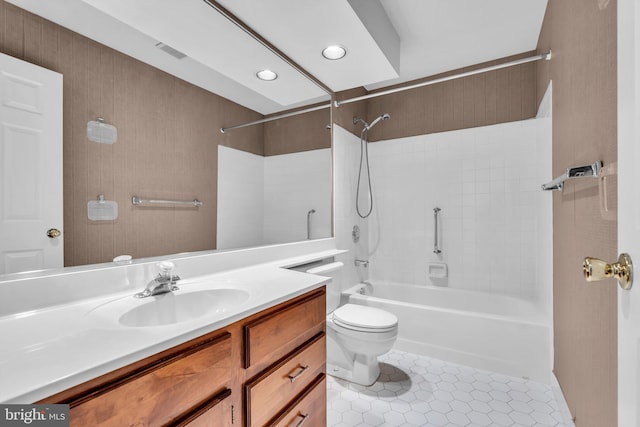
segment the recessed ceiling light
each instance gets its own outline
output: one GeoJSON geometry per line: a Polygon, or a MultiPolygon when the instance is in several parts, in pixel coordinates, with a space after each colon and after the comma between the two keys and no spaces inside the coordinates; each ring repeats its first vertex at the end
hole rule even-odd
{"type": "Polygon", "coordinates": [[[327,47],[322,51],[322,55],[327,59],[331,60],[335,60],[343,58],[346,54],[346,50],[344,47],[337,45],[332,45],[327,47]]]}
{"type": "Polygon", "coordinates": [[[260,79],[266,81],[272,81],[278,78],[278,75],[274,71],[267,69],[260,71],[256,73],[256,76],[260,79]]]}

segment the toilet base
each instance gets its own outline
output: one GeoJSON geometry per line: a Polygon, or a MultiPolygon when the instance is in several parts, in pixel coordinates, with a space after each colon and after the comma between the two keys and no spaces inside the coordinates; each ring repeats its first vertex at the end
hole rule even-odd
{"type": "Polygon", "coordinates": [[[370,386],[376,382],[380,374],[378,357],[391,349],[397,337],[397,328],[387,331],[371,333],[347,329],[334,323],[332,317],[328,315],[326,328],[327,338],[327,374],[364,386],[370,386]]]}
{"type": "Polygon", "coordinates": [[[327,374],[335,377],[367,387],[373,385],[377,380],[380,374],[380,369],[377,357],[367,357],[363,355],[357,355],[351,367],[347,368],[334,364],[329,361],[328,360],[326,366],[327,374]]]}

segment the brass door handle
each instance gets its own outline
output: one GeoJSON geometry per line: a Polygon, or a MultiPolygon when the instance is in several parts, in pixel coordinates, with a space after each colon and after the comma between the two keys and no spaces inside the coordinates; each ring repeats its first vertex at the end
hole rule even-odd
{"type": "Polygon", "coordinates": [[[621,253],[618,259],[618,262],[610,264],[596,258],[587,257],[584,261],[583,266],[584,279],[589,282],[599,281],[604,279],[613,277],[617,279],[619,284],[622,289],[627,290],[631,288],[633,281],[633,268],[631,259],[629,255],[625,253],[621,253]]]}
{"type": "Polygon", "coordinates": [[[56,238],[60,236],[61,235],[61,231],[55,228],[52,228],[46,231],[48,232],[46,233],[49,238],[56,238]]]}

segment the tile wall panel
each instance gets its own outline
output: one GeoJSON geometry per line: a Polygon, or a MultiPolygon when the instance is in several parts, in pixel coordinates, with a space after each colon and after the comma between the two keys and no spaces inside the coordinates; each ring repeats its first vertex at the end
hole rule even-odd
{"type": "Polygon", "coordinates": [[[242,151],[219,146],[220,163],[218,179],[218,247],[222,249],[307,240],[307,213],[313,208],[316,212],[311,215],[311,239],[331,237],[331,178],[332,170],[330,149],[311,150],[302,152],[263,157],[242,151]]]}
{"type": "Polygon", "coordinates": [[[549,259],[541,260],[537,253],[540,249],[539,238],[551,232],[551,222],[542,215],[551,210],[551,195],[540,191],[540,185],[552,178],[549,163],[551,137],[539,138],[544,121],[535,119],[496,125],[378,142],[370,146],[372,178],[376,203],[369,227],[370,274],[373,278],[393,282],[438,285],[512,295],[536,300],[543,294],[542,289],[551,285],[538,278],[541,263],[550,264],[549,247],[546,252],[549,259]],[[448,264],[449,276],[447,280],[428,278],[428,262],[444,262],[448,264]],[[440,208],[440,245],[442,254],[433,254],[434,233],[433,210],[436,206],[440,208]]]}
{"type": "Polygon", "coordinates": [[[331,208],[332,194],[331,190],[332,168],[331,149],[322,149],[264,157],[264,231],[263,240],[265,244],[300,241],[307,240],[307,219],[309,210],[316,210],[309,216],[311,239],[332,237],[331,221],[332,215],[331,208]]]}
{"type": "Polygon", "coordinates": [[[263,202],[264,198],[264,157],[240,150],[219,146],[218,151],[219,166],[218,171],[218,185],[217,248],[224,249],[253,246],[263,244],[264,210],[263,202]]]}

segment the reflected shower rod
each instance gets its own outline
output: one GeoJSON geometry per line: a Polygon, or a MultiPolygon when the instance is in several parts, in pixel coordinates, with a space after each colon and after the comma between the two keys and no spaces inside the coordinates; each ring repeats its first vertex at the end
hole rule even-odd
{"type": "Polygon", "coordinates": [[[327,108],[331,107],[331,103],[305,109],[292,112],[269,117],[262,119],[254,121],[226,127],[219,128],[221,133],[225,133],[230,130],[238,129],[272,121],[284,118],[291,117],[305,113],[316,111],[327,108]]]}

